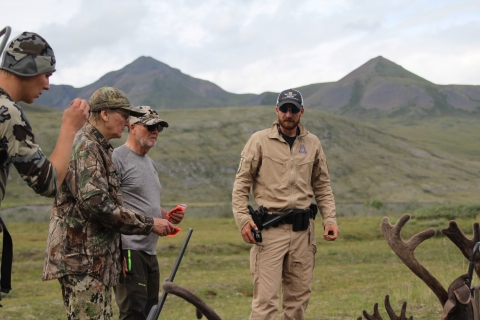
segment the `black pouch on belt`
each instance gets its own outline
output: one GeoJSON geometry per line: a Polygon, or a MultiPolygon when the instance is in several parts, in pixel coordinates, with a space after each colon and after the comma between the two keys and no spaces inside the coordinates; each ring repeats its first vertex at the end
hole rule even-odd
{"type": "Polygon", "coordinates": [[[296,232],[301,231],[307,230],[309,226],[310,216],[310,209],[306,209],[308,210],[302,210],[294,213],[293,217],[292,230],[296,232]]]}

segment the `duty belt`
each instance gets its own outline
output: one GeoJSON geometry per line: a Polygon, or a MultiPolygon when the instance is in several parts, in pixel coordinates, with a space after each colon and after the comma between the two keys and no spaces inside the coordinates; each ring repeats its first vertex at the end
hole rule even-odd
{"type": "MultiPolygon", "coordinates": [[[[311,218],[313,217],[311,208],[303,210],[294,210],[294,214],[286,218],[282,221],[272,225],[272,227],[278,227],[279,224],[293,224],[293,231],[302,231],[307,229],[311,218]]],[[[264,223],[274,219],[282,214],[268,214],[264,215],[263,220],[264,223]]]]}

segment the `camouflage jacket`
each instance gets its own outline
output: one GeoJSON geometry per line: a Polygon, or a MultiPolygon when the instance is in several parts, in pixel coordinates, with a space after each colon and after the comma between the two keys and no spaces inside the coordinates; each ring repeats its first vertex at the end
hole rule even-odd
{"type": "Polygon", "coordinates": [[[31,126],[21,108],[15,103],[4,89],[0,87],[0,204],[5,195],[7,181],[11,163],[15,166],[20,175],[37,194],[48,197],[53,197],[57,192],[57,173],[54,166],[50,163],[35,141],[31,126]]]}
{"type": "Polygon", "coordinates": [[[113,148],[110,144],[95,127],[87,123],[76,135],[70,163],[66,177],[55,199],[51,215],[43,273],[43,280],[59,278],[68,274],[90,275],[110,287],[117,283],[121,270],[120,234],[149,234],[153,226],[153,218],[137,213],[122,206],[123,199],[116,170],[111,159],[113,148]]]}

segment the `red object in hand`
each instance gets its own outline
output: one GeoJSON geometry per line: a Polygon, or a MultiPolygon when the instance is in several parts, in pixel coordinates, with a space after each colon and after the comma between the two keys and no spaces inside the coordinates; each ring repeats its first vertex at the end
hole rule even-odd
{"type": "Polygon", "coordinates": [[[184,211],[187,207],[187,205],[185,204],[180,204],[178,205],[170,211],[167,213],[166,217],[169,218],[170,218],[170,217],[173,212],[180,211],[184,211]]]}
{"type": "Polygon", "coordinates": [[[174,230],[174,232],[170,234],[169,234],[166,236],[172,237],[179,233],[181,230],[181,228],[175,227],[174,230]]]}

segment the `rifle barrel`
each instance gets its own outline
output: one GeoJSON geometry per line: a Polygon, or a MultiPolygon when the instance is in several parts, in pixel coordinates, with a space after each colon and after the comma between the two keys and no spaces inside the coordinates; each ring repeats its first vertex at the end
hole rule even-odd
{"type": "MultiPolygon", "coordinates": [[[[169,278],[165,281],[172,282],[173,282],[174,279],[177,271],[179,267],[184,254],[192,233],[194,229],[190,228],[187,235],[176,261],[169,278]]],[[[147,318],[147,320],[157,320],[159,317],[161,311],[166,300],[168,293],[164,291],[158,304],[152,307],[147,318]]]]}

